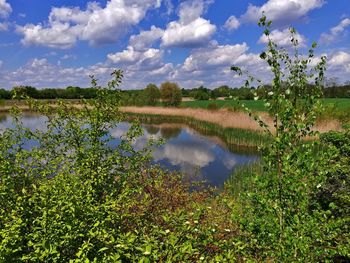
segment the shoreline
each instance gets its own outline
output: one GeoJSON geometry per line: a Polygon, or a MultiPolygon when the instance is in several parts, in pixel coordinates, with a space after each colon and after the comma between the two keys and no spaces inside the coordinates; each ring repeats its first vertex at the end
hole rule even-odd
{"type": "MultiPolygon", "coordinates": [[[[141,107],[135,106],[123,106],[118,109],[122,112],[127,113],[151,115],[159,115],[173,117],[178,117],[191,118],[200,121],[202,121],[217,125],[223,128],[229,128],[240,129],[257,132],[262,132],[263,130],[247,113],[240,111],[233,112],[225,108],[223,108],[216,110],[211,110],[196,108],[174,108],[151,106],[145,106],[141,107]]],[[[314,129],[322,133],[333,130],[337,131],[341,130],[341,123],[335,119],[318,121],[315,126],[314,129]]],[[[256,114],[271,127],[273,127],[273,122],[271,117],[265,112],[259,112],[256,114]]],[[[7,113],[14,105],[0,105],[0,113],[7,113]]],[[[30,111],[28,105],[22,104],[16,106],[23,111],[30,111]]],[[[75,105],[79,108],[79,103],[75,105]]]]}
{"type": "MultiPolygon", "coordinates": [[[[122,112],[126,113],[167,116],[176,117],[192,118],[196,120],[202,121],[218,125],[223,128],[230,128],[247,130],[257,132],[262,132],[263,130],[247,113],[238,111],[237,112],[233,112],[226,109],[221,109],[213,111],[195,108],[175,108],[153,107],[148,106],[144,107],[129,106],[125,106],[118,109],[122,112]]],[[[341,125],[339,121],[335,120],[326,120],[316,123],[315,128],[314,129],[322,133],[334,130],[338,131],[341,130],[341,125]]],[[[265,112],[258,112],[257,115],[271,127],[273,127],[273,119],[265,112]]]]}

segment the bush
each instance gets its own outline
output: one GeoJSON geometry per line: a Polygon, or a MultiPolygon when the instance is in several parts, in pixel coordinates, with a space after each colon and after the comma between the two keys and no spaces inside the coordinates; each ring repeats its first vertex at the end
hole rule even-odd
{"type": "Polygon", "coordinates": [[[219,109],[218,105],[214,102],[212,102],[208,104],[207,109],[210,110],[214,111],[219,109]]]}
{"type": "Polygon", "coordinates": [[[167,82],[165,82],[161,84],[160,91],[162,101],[165,106],[179,106],[182,100],[182,94],[181,90],[177,84],[175,83],[167,82]]]}
{"type": "Polygon", "coordinates": [[[200,90],[196,92],[195,91],[194,99],[199,100],[208,100],[210,99],[210,95],[208,93],[201,90],[200,90]]]}
{"type": "Polygon", "coordinates": [[[108,88],[98,87],[94,78],[91,85],[97,89],[97,98],[90,100],[81,100],[82,108],[78,109],[62,101],[57,102],[54,108],[28,98],[31,109],[47,116],[47,129],[31,131],[22,126],[19,109],[15,107],[12,111],[14,127],[0,132],[0,236],[0,262],[174,262],[227,261],[239,255],[239,246],[231,246],[236,227],[228,220],[230,210],[228,205],[218,199],[212,199],[209,191],[194,190],[180,174],[166,172],[151,164],[149,146],[139,150],[134,148],[135,139],[143,133],[139,123],[134,122],[129,131],[121,137],[119,145],[111,144],[114,139],[109,131],[125,118],[117,111],[120,100],[120,92],[110,92],[121,82],[122,71],[115,71],[113,80],[108,84],[108,88]],[[36,141],[35,147],[28,148],[25,143],[29,140],[36,141]]]}

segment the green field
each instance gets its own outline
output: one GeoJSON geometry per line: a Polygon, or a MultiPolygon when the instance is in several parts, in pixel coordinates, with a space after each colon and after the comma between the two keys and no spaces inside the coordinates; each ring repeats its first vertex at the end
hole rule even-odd
{"type": "MultiPolygon", "coordinates": [[[[208,108],[209,103],[213,103],[217,104],[218,108],[227,107],[237,107],[238,105],[237,101],[231,100],[208,100],[204,101],[192,101],[182,102],[181,106],[183,107],[198,108],[208,108]]],[[[334,106],[336,110],[350,111],[350,99],[348,98],[329,98],[325,99],[322,99],[322,103],[323,102],[325,106],[334,106]]],[[[266,109],[264,106],[264,102],[259,100],[260,101],[248,100],[241,100],[242,104],[243,103],[249,108],[254,111],[265,111],[266,109]]]]}

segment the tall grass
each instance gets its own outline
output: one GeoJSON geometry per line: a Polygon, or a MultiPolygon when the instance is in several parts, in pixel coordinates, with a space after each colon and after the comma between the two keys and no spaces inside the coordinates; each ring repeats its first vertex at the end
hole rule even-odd
{"type": "Polygon", "coordinates": [[[248,164],[242,165],[234,169],[232,173],[226,180],[224,186],[225,191],[227,192],[234,197],[238,198],[240,193],[246,192],[250,191],[253,184],[253,176],[259,175],[262,174],[262,169],[261,160],[259,160],[248,164]]]}

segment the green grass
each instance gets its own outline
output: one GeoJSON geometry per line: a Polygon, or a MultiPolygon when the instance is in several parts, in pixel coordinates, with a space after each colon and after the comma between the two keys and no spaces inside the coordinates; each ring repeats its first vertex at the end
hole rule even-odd
{"type": "MultiPolygon", "coordinates": [[[[183,102],[181,103],[181,107],[197,108],[204,108],[206,109],[210,103],[216,103],[218,107],[218,108],[229,107],[227,108],[233,107],[237,107],[238,105],[237,101],[231,100],[208,100],[206,101],[191,101],[183,102]]],[[[325,106],[334,105],[337,110],[349,110],[350,112],[350,99],[348,98],[325,98],[327,99],[322,99],[322,103],[323,102],[325,106]]],[[[266,111],[266,109],[263,101],[245,100],[241,100],[240,102],[244,103],[248,108],[254,111],[266,111]]]]}

